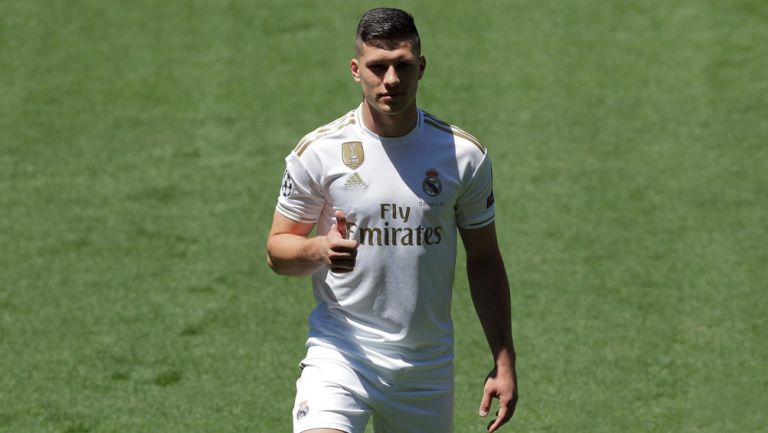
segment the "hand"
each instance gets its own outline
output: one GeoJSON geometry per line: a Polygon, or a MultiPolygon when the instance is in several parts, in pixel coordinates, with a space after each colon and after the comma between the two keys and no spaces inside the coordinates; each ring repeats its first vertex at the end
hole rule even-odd
{"type": "Polygon", "coordinates": [[[479,415],[485,417],[491,408],[492,398],[499,398],[499,409],[496,413],[496,418],[491,421],[487,427],[489,433],[496,431],[512,417],[518,400],[516,378],[514,367],[502,368],[501,373],[498,368],[494,368],[487,377],[485,382],[479,415]]]}
{"type": "Polygon", "coordinates": [[[348,230],[346,217],[343,211],[337,210],[335,214],[336,223],[332,227],[326,238],[328,244],[326,254],[326,265],[330,268],[331,272],[340,273],[344,273],[351,272],[355,267],[358,244],[357,240],[347,239],[348,230]]]}

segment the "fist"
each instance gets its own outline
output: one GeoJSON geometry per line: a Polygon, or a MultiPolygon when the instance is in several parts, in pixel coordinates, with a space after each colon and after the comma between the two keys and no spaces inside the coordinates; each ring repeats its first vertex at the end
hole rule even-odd
{"type": "Polygon", "coordinates": [[[346,217],[343,211],[337,210],[335,213],[335,223],[326,237],[328,242],[328,247],[326,263],[330,270],[335,273],[346,273],[351,272],[354,268],[356,261],[358,242],[352,239],[347,239],[348,235],[348,230],[346,217]]]}

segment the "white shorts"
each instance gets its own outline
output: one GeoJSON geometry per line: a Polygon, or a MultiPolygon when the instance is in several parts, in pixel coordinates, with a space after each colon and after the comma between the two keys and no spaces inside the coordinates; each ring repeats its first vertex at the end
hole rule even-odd
{"type": "Polygon", "coordinates": [[[373,418],[374,432],[379,433],[451,433],[453,429],[453,400],[452,369],[445,370],[450,377],[440,385],[393,384],[388,382],[371,370],[364,372],[352,368],[352,364],[342,359],[308,357],[302,363],[302,373],[297,382],[297,393],[292,415],[294,433],[301,433],[310,429],[329,428],[349,433],[364,433],[369,418],[373,418]]]}

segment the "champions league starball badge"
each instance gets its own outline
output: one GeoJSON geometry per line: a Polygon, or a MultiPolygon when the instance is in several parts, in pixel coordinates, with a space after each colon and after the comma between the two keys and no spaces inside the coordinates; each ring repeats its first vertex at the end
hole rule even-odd
{"type": "Polygon", "coordinates": [[[426,177],[422,184],[422,188],[427,195],[434,197],[440,194],[442,190],[442,184],[438,177],[439,173],[436,169],[431,168],[426,171],[426,177]]]}
{"type": "Polygon", "coordinates": [[[296,413],[296,420],[300,420],[307,416],[309,409],[308,402],[306,401],[302,401],[299,405],[299,406],[296,413]]]}
{"type": "Polygon", "coordinates": [[[287,169],[286,169],[284,173],[283,179],[281,185],[281,193],[283,197],[288,197],[292,194],[293,190],[293,181],[287,169]]]}

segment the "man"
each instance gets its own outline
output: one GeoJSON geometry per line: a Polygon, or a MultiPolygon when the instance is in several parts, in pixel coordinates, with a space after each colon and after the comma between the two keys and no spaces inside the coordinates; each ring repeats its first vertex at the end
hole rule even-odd
{"type": "Polygon", "coordinates": [[[416,93],[427,63],[420,53],[420,40],[412,17],[402,10],[382,8],[372,10],[363,15],[356,32],[355,56],[350,65],[352,78],[361,85],[363,100],[359,107],[337,120],[306,135],[286,160],[287,167],[267,243],[268,265],[280,275],[311,275],[317,306],[311,314],[307,356],[302,362],[293,415],[294,433],[363,433],[371,415],[376,433],[451,433],[453,426],[453,334],[450,309],[458,230],[465,246],[471,295],[493,356],[494,366],[486,380],[480,407],[480,416],[488,414],[493,397],[501,400],[497,416],[487,426],[493,433],[512,416],[517,400],[515,360],[511,331],[508,284],[495,233],[491,167],[486,150],[474,137],[417,108],[416,93]],[[316,224],[317,236],[309,235],[316,224]]]}

